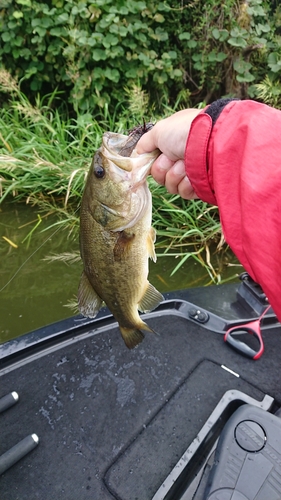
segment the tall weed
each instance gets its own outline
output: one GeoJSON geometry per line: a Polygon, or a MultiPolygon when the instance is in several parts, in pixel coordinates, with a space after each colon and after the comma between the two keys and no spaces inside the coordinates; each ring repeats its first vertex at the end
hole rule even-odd
{"type": "MultiPolygon", "coordinates": [[[[54,93],[41,99],[37,99],[36,104],[32,105],[20,90],[15,80],[9,80],[7,75],[0,71],[0,83],[10,95],[10,106],[0,110],[0,203],[7,199],[19,201],[38,206],[42,213],[57,213],[58,219],[54,226],[63,228],[77,236],[79,224],[79,206],[87,174],[93,154],[100,145],[103,132],[107,130],[126,133],[129,129],[142,122],[144,117],[156,122],[157,117],[149,111],[147,94],[135,85],[126,90],[127,106],[118,105],[113,116],[105,106],[103,115],[99,112],[96,117],[87,113],[78,115],[75,119],[66,115],[59,93],[54,93]]],[[[202,265],[203,259],[197,256],[211,244],[220,242],[221,232],[217,209],[198,201],[186,201],[177,196],[168,194],[163,186],[159,186],[153,179],[149,177],[149,184],[153,199],[153,224],[157,231],[158,237],[156,246],[158,255],[169,255],[179,257],[177,269],[190,257],[196,258],[202,265]]],[[[169,114],[175,110],[167,107],[165,111],[169,114]]]]}

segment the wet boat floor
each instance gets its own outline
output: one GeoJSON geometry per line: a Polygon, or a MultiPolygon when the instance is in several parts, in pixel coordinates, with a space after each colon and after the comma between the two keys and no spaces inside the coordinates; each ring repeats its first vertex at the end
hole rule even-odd
{"type": "Polygon", "coordinates": [[[169,473],[198,433],[220,399],[227,390],[237,389],[260,401],[267,394],[275,398],[276,406],[281,405],[281,380],[280,363],[281,341],[280,329],[267,330],[264,334],[265,352],[260,360],[252,361],[235,352],[222,341],[224,337],[178,315],[171,305],[163,314],[150,315],[148,323],[159,335],[147,334],[142,344],[130,351],[125,347],[116,324],[90,330],[66,339],[60,343],[47,346],[34,354],[1,370],[1,394],[16,390],[21,398],[16,405],[0,415],[2,453],[29,434],[36,433],[40,439],[38,447],[2,475],[0,480],[1,500],[47,499],[144,500],[151,499],[169,473]],[[228,367],[240,377],[225,370],[221,365],[228,367]]]}

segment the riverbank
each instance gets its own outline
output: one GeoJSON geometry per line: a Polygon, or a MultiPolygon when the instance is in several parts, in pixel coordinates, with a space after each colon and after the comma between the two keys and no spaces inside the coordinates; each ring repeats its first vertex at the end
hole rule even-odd
{"type": "MultiPolygon", "coordinates": [[[[41,214],[52,213],[60,219],[56,223],[61,225],[67,231],[77,233],[79,224],[78,216],[80,201],[91,159],[101,143],[102,135],[105,131],[110,131],[126,133],[137,124],[142,123],[143,119],[154,122],[159,118],[149,111],[142,93],[131,96],[115,110],[115,114],[109,115],[106,105],[96,117],[86,112],[75,117],[68,116],[65,103],[61,101],[59,93],[54,93],[37,100],[35,104],[31,104],[13,79],[5,71],[0,71],[0,89],[9,95],[9,104],[2,107],[0,111],[0,204],[9,198],[37,207],[41,214]]],[[[204,251],[208,257],[208,249],[211,244],[219,244],[219,249],[224,247],[217,208],[198,201],[186,201],[177,196],[168,194],[165,188],[155,183],[153,179],[148,179],[153,199],[153,223],[158,235],[156,250],[161,255],[168,252],[180,257],[181,264],[190,257],[208,262],[203,256],[204,251]]],[[[176,109],[166,109],[166,115],[172,114],[176,109]]],[[[214,280],[220,280],[214,275],[214,280]]]]}

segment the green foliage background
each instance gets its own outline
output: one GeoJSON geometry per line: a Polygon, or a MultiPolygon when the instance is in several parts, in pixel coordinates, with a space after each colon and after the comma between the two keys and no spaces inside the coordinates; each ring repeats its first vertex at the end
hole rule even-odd
{"type": "MultiPolygon", "coordinates": [[[[123,0],[0,0],[0,204],[5,200],[11,199],[37,205],[44,216],[54,212],[58,217],[56,226],[67,229],[69,234],[77,235],[78,221],[77,211],[92,155],[99,145],[104,131],[126,132],[144,119],[154,121],[183,107],[195,106],[200,107],[222,96],[258,99],[281,109],[281,7],[278,0],[167,0],[161,1],[123,0]]],[[[149,178],[153,199],[153,222],[158,234],[157,254],[180,257],[174,269],[173,274],[191,257],[206,268],[212,281],[221,282],[221,265],[213,267],[210,249],[217,245],[218,253],[225,247],[220,225],[217,208],[194,200],[187,202],[176,195],[171,195],[149,178]]],[[[28,234],[29,239],[42,218],[28,234]]]]}
{"type": "Polygon", "coordinates": [[[164,105],[194,106],[201,102],[208,102],[224,95],[257,98],[261,92],[266,97],[270,89],[274,89],[275,105],[279,105],[281,90],[278,78],[281,70],[281,9],[276,2],[265,0],[209,0],[167,0],[163,1],[121,0],[47,0],[43,1],[23,0],[0,0],[0,65],[20,81],[22,91],[33,101],[38,93],[43,95],[59,89],[76,112],[83,112],[107,105],[113,110],[118,102],[124,100],[124,89],[137,85],[148,93],[151,107],[161,111],[164,105]]]}

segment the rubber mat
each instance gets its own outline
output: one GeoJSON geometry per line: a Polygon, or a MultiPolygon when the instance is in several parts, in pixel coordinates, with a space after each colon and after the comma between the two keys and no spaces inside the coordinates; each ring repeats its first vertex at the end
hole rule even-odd
{"type": "Polygon", "coordinates": [[[238,389],[259,400],[263,398],[262,393],[240,378],[234,376],[227,372],[218,365],[209,361],[203,361],[186,380],[162,409],[120,457],[115,461],[106,474],[106,484],[115,497],[123,500],[142,499],[147,499],[151,498],[185,451],[191,442],[196,436],[210,414],[210,409],[215,407],[227,388],[238,389]]]}
{"type": "Polygon", "coordinates": [[[226,390],[237,388],[258,399],[265,393],[281,400],[280,364],[281,334],[267,332],[264,338],[266,347],[263,357],[257,363],[244,358],[224,344],[222,336],[209,331],[179,316],[172,309],[166,313],[150,317],[148,322],[159,335],[147,334],[143,343],[131,352],[126,348],[116,325],[89,331],[42,350],[10,367],[11,371],[0,371],[1,396],[13,390],[19,392],[20,400],[16,405],[0,415],[0,453],[3,453],[29,434],[36,433],[40,440],[38,447],[1,476],[1,500],[53,499],[68,500],[86,499],[105,500],[115,498],[148,500],[155,492],[164,478],[194,437],[226,390]],[[225,365],[237,373],[239,377],[226,372],[220,365],[225,365]]]}

